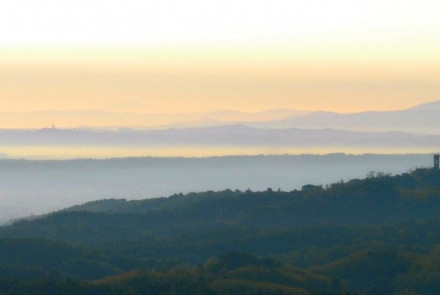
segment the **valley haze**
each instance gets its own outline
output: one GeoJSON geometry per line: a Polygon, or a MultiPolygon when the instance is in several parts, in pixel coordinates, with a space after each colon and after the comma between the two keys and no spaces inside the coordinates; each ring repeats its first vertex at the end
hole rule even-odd
{"type": "MultiPolygon", "coordinates": [[[[365,153],[430,153],[438,151],[440,144],[440,115],[440,100],[404,110],[384,112],[364,112],[347,114],[326,112],[305,112],[283,109],[254,113],[223,111],[206,113],[166,115],[132,114],[115,114],[97,111],[59,112],[48,112],[30,113],[29,117],[35,116],[47,122],[61,120],[79,120],[99,117],[105,122],[122,122],[126,119],[135,120],[140,125],[119,127],[113,126],[62,128],[55,124],[48,128],[36,129],[0,129],[0,151],[3,158],[49,159],[100,158],[136,156],[182,156],[186,157],[273,154],[300,154],[304,153],[323,154],[337,152],[360,154],[365,153]],[[151,127],[142,127],[142,122],[151,127]]],[[[13,118],[18,121],[24,114],[11,114],[1,116],[0,121],[13,118]]]]}
{"type": "MultiPolygon", "coordinates": [[[[324,112],[301,112],[285,109],[257,113],[225,112],[198,113],[191,122],[191,115],[168,116],[164,120],[174,120],[167,123],[161,122],[153,128],[127,126],[115,128],[60,128],[55,125],[48,128],[36,129],[0,129],[0,177],[3,181],[0,187],[0,221],[5,222],[11,219],[43,214],[82,203],[107,198],[118,198],[133,199],[167,197],[173,194],[227,189],[250,190],[282,189],[287,191],[298,189],[307,184],[321,185],[363,177],[372,170],[392,174],[432,165],[432,154],[440,151],[440,134],[437,127],[440,123],[440,100],[401,111],[383,112],[366,112],[347,114],[324,112]]],[[[97,115],[108,121],[114,114],[98,112],[68,112],[73,115],[83,114],[85,119],[89,116],[97,115]]],[[[42,117],[48,116],[47,120],[64,117],[65,112],[41,112],[30,114],[42,117]]],[[[158,117],[135,113],[131,119],[155,121],[158,117]]],[[[9,114],[10,118],[19,118],[21,114],[9,114]]],[[[129,118],[129,113],[120,117],[129,118]]]]}
{"type": "Polygon", "coordinates": [[[240,190],[264,191],[268,188],[287,191],[298,189],[307,184],[322,185],[364,177],[372,171],[395,174],[421,167],[432,167],[432,154],[378,155],[373,154],[357,155],[338,154],[323,155],[233,156],[198,158],[156,158],[152,157],[108,159],[97,160],[87,159],[65,160],[0,160],[0,222],[6,222],[12,219],[47,213],[94,200],[113,198],[119,199],[124,198],[129,200],[150,198],[167,197],[174,194],[207,191],[219,191],[227,189],[240,190]]]}

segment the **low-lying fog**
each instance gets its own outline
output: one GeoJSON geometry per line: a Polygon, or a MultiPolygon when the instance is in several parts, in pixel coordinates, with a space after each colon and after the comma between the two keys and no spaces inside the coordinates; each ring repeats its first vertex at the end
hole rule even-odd
{"type": "Polygon", "coordinates": [[[0,222],[31,215],[37,215],[94,200],[109,198],[141,199],[145,198],[166,197],[175,193],[197,191],[233,189],[258,191],[270,188],[288,191],[301,188],[305,184],[323,185],[338,181],[364,177],[371,171],[399,174],[418,167],[432,166],[432,154],[380,155],[359,155],[329,154],[325,155],[240,156],[233,156],[202,158],[127,158],[100,160],[62,160],[40,161],[0,159],[0,222]]]}

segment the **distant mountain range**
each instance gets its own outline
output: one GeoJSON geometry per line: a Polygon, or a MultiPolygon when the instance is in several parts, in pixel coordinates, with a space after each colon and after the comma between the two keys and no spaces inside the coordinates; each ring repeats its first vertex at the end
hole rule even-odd
{"type": "Polygon", "coordinates": [[[366,131],[399,131],[436,134],[440,134],[440,101],[420,105],[409,109],[398,111],[376,112],[370,112],[350,113],[346,114],[330,112],[314,112],[307,114],[291,116],[284,119],[248,124],[250,126],[262,128],[304,128],[313,129],[330,128],[347,130],[366,131]]]}
{"type": "Polygon", "coordinates": [[[203,119],[196,119],[178,122],[162,126],[170,128],[199,127],[206,127],[219,126],[223,124],[239,124],[251,127],[263,129],[287,129],[291,128],[312,129],[333,129],[357,131],[373,131],[377,132],[396,131],[415,133],[436,134],[440,134],[440,101],[422,104],[409,109],[394,111],[382,111],[384,112],[373,111],[354,113],[341,113],[320,111],[314,112],[305,112],[290,110],[276,110],[265,112],[257,113],[252,116],[249,115],[240,117],[240,112],[227,112],[223,113],[223,117],[219,116],[223,112],[215,113],[218,116],[206,115],[203,119]],[[282,116],[287,115],[280,119],[268,119],[271,117],[282,116]],[[258,120],[259,116],[268,118],[264,120],[258,120]],[[224,120],[227,116],[230,120],[224,120]]]}
{"type": "Polygon", "coordinates": [[[92,128],[109,129],[113,130],[126,127],[140,129],[148,128],[153,129],[192,127],[200,127],[217,126],[227,124],[235,124],[239,122],[260,122],[278,120],[293,116],[305,114],[308,112],[287,109],[277,109],[259,112],[251,112],[229,111],[225,110],[210,112],[165,114],[149,113],[133,113],[109,112],[98,110],[56,111],[42,111],[15,113],[0,112],[0,128],[5,128],[5,126],[15,126],[12,128],[20,128],[24,129],[33,126],[49,127],[53,125],[58,126],[73,126],[85,128],[92,128]]]}
{"type": "Polygon", "coordinates": [[[63,129],[49,128],[37,130],[0,130],[0,145],[66,145],[73,146],[77,145],[126,146],[159,146],[163,145],[184,146],[254,146],[325,147],[435,147],[440,147],[440,135],[424,135],[412,133],[392,131],[388,132],[371,132],[328,129],[300,129],[296,128],[282,129],[261,129],[240,125],[229,125],[225,126],[198,128],[175,128],[156,130],[147,130],[121,129],[117,131],[81,129],[63,129]]]}
{"type": "Polygon", "coordinates": [[[440,134],[440,101],[435,101],[404,110],[379,112],[375,111],[352,113],[340,113],[320,111],[316,112],[311,112],[288,109],[278,109],[259,112],[221,111],[193,113],[167,114],[121,113],[108,112],[97,110],[67,111],[49,111],[18,113],[0,113],[0,127],[11,126],[19,126],[13,128],[27,128],[31,126],[75,126],[85,128],[94,128],[114,130],[123,128],[142,129],[193,128],[206,127],[213,127],[225,125],[241,125],[263,129],[287,129],[291,128],[312,129],[335,129],[357,131],[399,131],[415,133],[440,134]]]}

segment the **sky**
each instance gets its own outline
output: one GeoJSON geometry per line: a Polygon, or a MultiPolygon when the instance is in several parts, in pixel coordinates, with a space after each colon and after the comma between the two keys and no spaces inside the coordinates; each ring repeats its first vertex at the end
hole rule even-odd
{"type": "Polygon", "coordinates": [[[93,110],[114,112],[161,113],[187,113],[220,110],[235,110],[251,112],[282,108],[344,112],[404,109],[415,105],[440,99],[440,0],[336,1],[258,1],[254,0],[216,1],[169,1],[111,1],[91,0],[62,1],[42,0],[36,1],[16,0],[0,2],[0,112],[15,112],[93,110]]]}

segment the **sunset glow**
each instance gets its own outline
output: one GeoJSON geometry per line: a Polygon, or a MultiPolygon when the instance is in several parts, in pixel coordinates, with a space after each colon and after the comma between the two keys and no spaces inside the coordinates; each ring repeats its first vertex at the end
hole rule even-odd
{"type": "MultiPolygon", "coordinates": [[[[301,110],[324,110],[340,112],[357,112],[367,110],[397,110],[440,99],[440,20],[438,13],[440,6],[438,1],[372,1],[362,3],[350,1],[269,2],[263,1],[162,1],[156,4],[139,1],[118,2],[114,1],[76,1],[71,3],[46,0],[37,2],[21,0],[0,4],[0,27],[8,29],[0,30],[0,112],[12,112],[98,110],[111,112],[162,113],[192,113],[227,109],[252,112],[281,108],[301,110]]],[[[58,121],[58,125],[65,127],[100,125],[99,120],[91,118],[88,122],[58,121]]],[[[25,126],[3,120],[2,128],[20,128],[25,126]]],[[[29,117],[28,127],[43,127],[37,121],[29,117]]]]}

